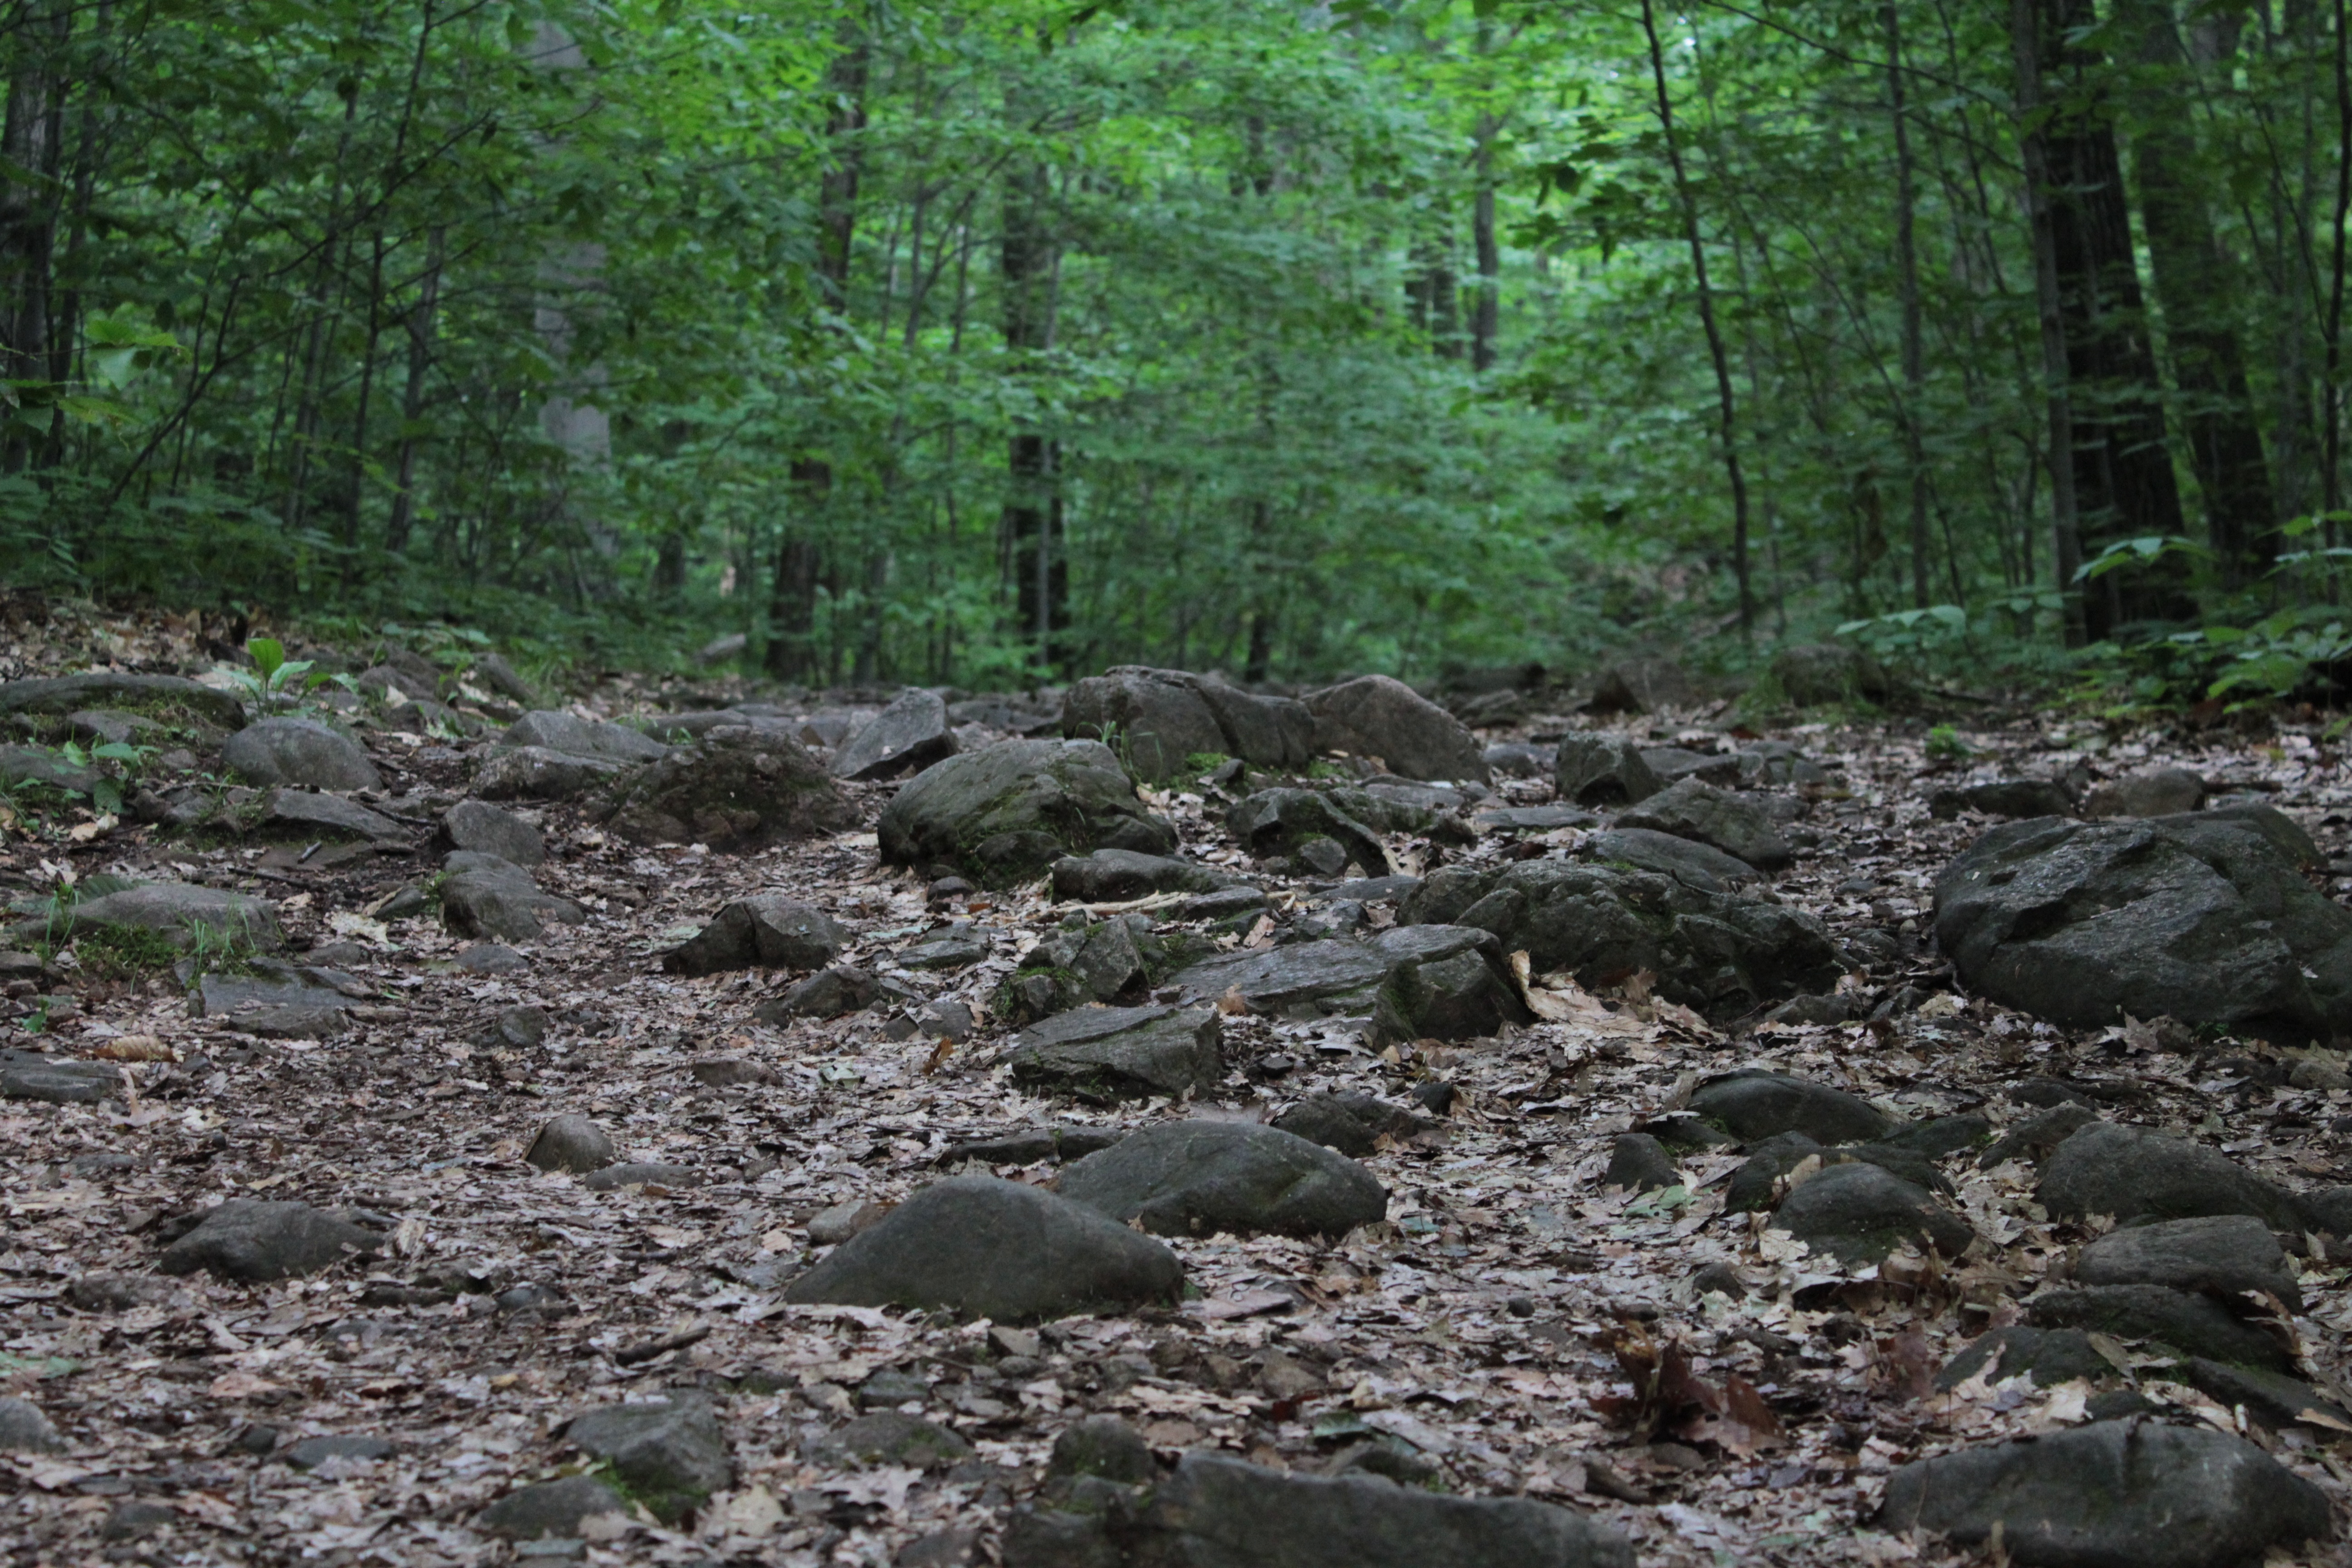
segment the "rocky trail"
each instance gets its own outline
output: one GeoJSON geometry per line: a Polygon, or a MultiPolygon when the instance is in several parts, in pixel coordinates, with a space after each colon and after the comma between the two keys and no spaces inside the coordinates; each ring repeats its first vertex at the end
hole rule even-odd
{"type": "MultiPolygon", "coordinates": [[[[299,713],[259,714],[211,669],[200,626],[16,617],[0,657],[7,1047],[1,1055],[0,1543],[12,1562],[1164,1564],[2287,1563],[2343,1562],[2352,1206],[2352,868],[2346,770],[2316,723],[2173,734],[2020,713],[1948,732],[1895,720],[1749,728],[1657,666],[1618,670],[1580,692],[1492,692],[1442,707],[1380,677],[1280,699],[1171,671],[1118,670],[1053,695],[771,694],[611,681],[560,704],[490,658],[460,668],[394,650],[299,713]]],[[[1801,695],[1837,658],[1811,652],[1783,680],[1801,695]]]]}

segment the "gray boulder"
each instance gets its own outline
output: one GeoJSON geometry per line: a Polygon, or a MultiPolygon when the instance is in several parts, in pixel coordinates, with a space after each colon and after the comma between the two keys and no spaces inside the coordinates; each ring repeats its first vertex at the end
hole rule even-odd
{"type": "Polygon", "coordinates": [[[28,1401],[16,1396],[0,1397],[0,1453],[26,1454],[57,1454],[65,1452],[68,1446],[42,1410],[28,1401]]]}
{"type": "Polygon", "coordinates": [[[1207,893],[1234,886],[1234,878],[1204,866],[1171,858],[1121,849],[1098,849],[1085,857],[1066,857],[1054,862],[1051,872],[1053,896],[1057,901],[1102,902],[1125,901],[1175,891],[1207,893]]]}
{"type": "Polygon", "coordinates": [[[1617,865],[1671,877],[1696,890],[1709,893],[1726,893],[1762,879],[1762,874],[1751,865],[1712,846],[1684,836],[1641,827],[1620,827],[1590,835],[1577,847],[1578,858],[1599,864],[1617,865]]]}
{"type": "Polygon", "coordinates": [[[1469,926],[1416,925],[1391,929],[1373,938],[1372,946],[1391,963],[1374,1001],[1372,1032],[1375,1042],[1483,1038],[1498,1035],[1504,1025],[1532,1022],[1517,986],[1506,971],[1500,945],[1490,932],[1469,926]]]}
{"type": "Polygon", "coordinates": [[[1708,846],[1752,867],[1770,871],[1789,865],[1791,851],[1770,816],[1753,800],[1741,794],[1719,789],[1694,778],[1685,778],[1622,814],[1618,820],[1621,827],[1655,830],[1708,846]]]}
{"type": "Polygon", "coordinates": [[[1670,658],[1637,656],[1603,669],[1595,679],[1590,706],[1600,711],[1654,712],[1664,709],[1692,707],[1702,700],[1698,689],[1680,666],[1670,658]]]}
{"type": "Polygon", "coordinates": [[[881,816],[877,830],[884,864],[948,868],[986,888],[1007,888],[1043,874],[1057,859],[1107,847],[1166,856],[1177,847],[1174,828],[1146,812],[1130,780],[1108,748],[1091,741],[1010,741],[950,759],[922,773],[899,791],[881,816]]]}
{"type": "Polygon", "coordinates": [[[960,1435],[928,1419],[894,1410],[876,1410],[855,1419],[815,1442],[810,1457],[824,1464],[881,1464],[928,1470],[942,1468],[972,1457],[972,1447],[960,1435]]]}
{"type": "Polygon", "coordinates": [[[1260,791],[1235,804],[1227,813],[1227,828],[1255,855],[1265,858],[1281,855],[1298,857],[1318,870],[1339,876],[1350,862],[1360,867],[1366,878],[1388,876],[1391,867],[1374,829],[1328,791],[1285,787],[1260,791]],[[1314,866],[1313,845],[1333,846],[1330,867],[1314,866]]]}
{"type": "Polygon", "coordinates": [[[165,1274],[184,1275],[203,1268],[224,1279],[261,1282],[310,1274],[352,1257],[373,1257],[381,1243],[372,1233],[302,1203],[241,1199],[228,1199],[206,1212],[194,1227],[163,1248],[157,1265],[165,1274]]]}
{"type": "Polygon", "coordinates": [[[2277,1339],[2209,1297],[2151,1285],[2110,1285],[2041,1291],[2025,1304],[2028,1324],[2041,1329],[2095,1331],[2120,1340],[2150,1342],[2150,1348],[2181,1359],[2197,1357],[2283,1373],[2293,1370],[2292,1359],[2277,1339]]]}
{"type": "Polygon", "coordinates": [[[940,1309],[1006,1321],[1049,1320],[1093,1310],[1121,1310],[1173,1300],[1182,1283],[1181,1264],[1167,1247],[1095,1210],[1050,1192],[992,1177],[947,1178],[919,1191],[793,1281],[782,1294],[792,1302],[940,1309]]]}
{"type": "Polygon", "coordinates": [[[527,1162],[541,1171],[585,1173],[612,1165],[619,1160],[619,1152],[608,1134],[589,1117],[573,1113],[558,1116],[543,1125],[525,1156],[527,1162]]]}
{"type": "Polygon", "coordinates": [[[323,842],[359,842],[393,848],[405,847],[411,839],[409,828],[341,795],[279,787],[271,791],[264,799],[250,829],[257,837],[323,842]]]}
{"type": "Polygon", "coordinates": [[[1841,645],[1801,645],[1780,649],[1774,657],[1769,669],[1789,700],[1799,707],[1861,700],[1880,700],[1892,694],[1892,686],[1884,668],[1872,655],[1841,645]]]}
{"type": "Polygon", "coordinates": [[[536,710],[524,713],[497,739],[499,748],[534,747],[555,752],[627,763],[652,762],[667,754],[669,748],[635,729],[620,724],[587,720],[559,710],[536,710]]]}
{"type": "Polygon", "coordinates": [[[174,677],[94,672],[57,678],[0,682],[0,718],[19,715],[64,716],[84,709],[103,709],[132,713],[167,725],[236,731],[247,722],[244,704],[234,693],[215,689],[198,681],[174,677]]]}
{"type": "Polygon", "coordinates": [[[724,1431],[707,1398],[699,1393],[677,1388],[658,1400],[601,1406],[572,1417],[564,1429],[565,1439],[591,1457],[606,1462],[618,1480],[658,1519],[672,1522],[733,1479],[724,1431]]]}
{"type": "Polygon", "coordinates": [[[1983,1371],[1990,1384],[2028,1375],[2036,1386],[2047,1386],[2080,1378],[2100,1383],[2118,1376],[2117,1370],[2098,1352],[2086,1331],[2079,1329],[2045,1330],[2014,1323],[1979,1336],[1939,1371],[1935,1380],[1937,1388],[1949,1391],[1983,1371]]]}
{"type": "Polygon", "coordinates": [[[547,923],[583,924],[587,912],[575,902],[542,891],[527,871],[493,856],[457,850],[446,857],[439,893],[443,921],[447,930],[462,937],[493,938],[509,942],[537,939],[547,923]]]}
{"type": "Polygon", "coordinates": [[[589,1191],[606,1192],[653,1184],[677,1191],[703,1184],[703,1176],[692,1168],[663,1162],[624,1162],[590,1172],[583,1177],[582,1185],[589,1191]]]}
{"type": "Polygon", "coordinates": [[[1059,1184],[1062,1195],[1156,1234],[1179,1236],[1273,1233],[1304,1237],[1335,1237],[1385,1217],[1387,1194],[1376,1177],[1360,1164],[1322,1146],[1273,1127],[1226,1121],[1182,1121],[1150,1126],[1066,1168],[1059,1184]]]}
{"type": "Polygon", "coordinates": [[[1744,1143],[1799,1131],[1823,1144],[1874,1142],[1894,1131],[1895,1122],[1865,1100],[1832,1086],[1789,1075],[1755,1069],[1742,1069],[1707,1080],[1693,1093],[1690,1111],[1744,1143]]]}
{"type": "Polygon", "coordinates": [[[510,1540],[577,1539],[586,1520],[612,1514],[625,1521],[629,1517],[629,1503],[614,1487],[594,1475],[583,1474],[524,1486],[499,1500],[478,1516],[477,1523],[485,1532],[510,1540]]]}
{"type": "Polygon", "coordinates": [[[1253,1012],[1278,1016],[1296,1014],[1303,1016],[1370,1012],[1376,989],[1391,966],[1386,955],[1368,944],[1340,938],[1234,952],[1193,965],[1172,975],[1169,984],[1183,1005],[1211,1004],[1236,991],[1253,1012]]]}
{"type": "Polygon", "coordinates": [[[1372,674],[1307,694],[1304,703],[1313,718],[1313,749],[1381,759],[1390,772],[1405,778],[1484,781],[1489,776],[1479,742],[1462,721],[1391,677],[1372,674]]]}
{"type": "Polygon", "coordinates": [[[1093,740],[1117,735],[1127,764],[1143,780],[1165,780],[1185,773],[1192,757],[1219,754],[1264,767],[1289,770],[1305,767],[1314,752],[1315,720],[1296,700],[1246,693],[1213,677],[1140,667],[1115,667],[1101,676],[1074,682],[1064,700],[1060,727],[1065,737],[1093,740]]]}
{"type": "Polygon", "coordinates": [[[1402,1141],[1433,1125],[1425,1118],[1359,1091],[1310,1095],[1273,1120],[1273,1127],[1353,1158],[1364,1158],[1377,1152],[1379,1140],[1384,1136],[1402,1141]]]}
{"type": "Polygon", "coordinates": [[[2151,1130],[2105,1122],[2091,1122],[2065,1138],[2042,1165],[2036,1197],[2054,1218],[2081,1218],[2103,1214],[2125,1222],[2143,1216],[2167,1220],[2231,1215],[2252,1215],[2275,1229],[2295,1232],[2303,1227],[2303,1211],[2294,1195],[2248,1172],[2214,1150],[2151,1130]]]}
{"type": "Polygon", "coordinates": [[[609,757],[585,756],[539,746],[514,746],[495,748],[479,764],[473,776],[473,788],[485,799],[570,800],[588,794],[599,786],[634,772],[642,763],[609,757]]]}
{"type": "Polygon", "coordinates": [[[662,957],[665,971],[693,976],[758,966],[805,970],[820,969],[830,963],[849,940],[848,933],[822,910],[772,891],[729,902],[699,933],[662,957]]]}
{"type": "Polygon", "coordinates": [[[1666,999],[1719,1016],[1738,1016],[1772,999],[1831,989],[1843,970],[1843,957],[1816,919],[1780,904],[1702,891],[1670,877],[1545,858],[1505,866],[1449,866],[1432,873],[1400,907],[1399,924],[1449,923],[1478,927],[1497,935],[1504,952],[1527,951],[1536,973],[1567,970],[1589,988],[1611,986],[1644,969],[1657,976],[1656,992],[1666,999]]]}
{"type": "Polygon", "coordinates": [[[831,760],[830,771],[835,778],[862,781],[884,779],[923,769],[955,752],[957,742],[944,700],[934,691],[910,687],[847,738],[831,760]]]}
{"type": "Polygon", "coordinates": [[[2031,1568],[2215,1568],[2259,1560],[2272,1545],[2292,1545],[2332,1533],[2331,1511],[2324,1494],[2245,1440],[2206,1428],[2125,1418],[1967,1449],[1904,1466],[1891,1477],[1875,1522],[1892,1531],[1928,1531],[1971,1549],[1982,1545],[1997,1531],[2011,1560],[2031,1568]]]}
{"type": "Polygon", "coordinates": [[[465,850],[493,856],[520,868],[540,865],[545,858],[545,844],[541,831],[518,815],[485,802],[471,799],[461,801],[442,815],[435,840],[437,848],[465,850]]]}
{"type": "Polygon", "coordinates": [[[754,1011],[754,1016],[765,1023],[781,1024],[796,1017],[827,1019],[871,1006],[884,994],[879,981],[869,973],[853,966],[835,965],[823,970],[793,986],[782,995],[764,1000],[754,1011]]]}
{"type": "Polygon", "coordinates": [[[1774,1225],[1852,1268],[1882,1262],[1896,1246],[1910,1241],[1924,1243],[1948,1257],[1958,1258],[1977,1238],[1967,1223],[1938,1205],[1926,1190],[1874,1163],[1857,1162],[1829,1166],[1793,1189],[1776,1210],[1774,1225]]]}
{"type": "Polygon", "coordinates": [[[1612,1142],[1611,1161],[1603,1175],[1602,1185],[1637,1193],[1670,1188],[1683,1184],[1684,1179],[1673,1156],[1654,1135],[1630,1131],[1617,1136],[1612,1142]]]}
{"type": "Polygon", "coordinates": [[[2308,885],[2299,868],[2317,857],[2300,827],[2268,807],[2237,807],[2146,821],[2087,823],[2042,819],[1993,827],[1946,869],[1935,887],[1937,937],[1969,987],[2003,1004],[2075,1028],[2113,1024],[2125,1014],[2304,1037],[2352,1032],[2352,913],[2308,885]]]}
{"type": "Polygon", "coordinates": [[[2174,767],[2151,770],[2099,784],[2089,790],[2082,802],[2084,815],[2095,818],[2156,818],[2197,811],[2206,799],[2207,787],[2201,776],[2186,769],[2174,767]]]}
{"type": "Polygon", "coordinates": [[[1553,779],[1559,800],[1585,806],[1624,805],[1644,801],[1666,787],[1646,763],[1640,748],[1628,738],[1606,733],[1572,731],[1561,738],[1553,760],[1553,779]]]}
{"type": "Polygon", "coordinates": [[[112,1065],[20,1050],[0,1049],[0,1099],[61,1104],[100,1102],[121,1091],[122,1085],[120,1070],[112,1065]]]}
{"type": "MultiPolygon", "coordinates": [[[[1130,913],[1097,922],[1074,921],[1049,933],[1021,959],[1021,966],[998,989],[994,1006],[1007,1021],[1023,1025],[1083,1004],[1134,1000],[1173,969],[1206,949],[1203,940],[1181,934],[1164,937],[1154,931],[1149,915],[1130,913]]],[[[979,962],[989,954],[985,944],[975,931],[963,939],[970,949],[966,962],[979,962]]]]}
{"type": "Polygon", "coordinates": [[[677,749],[615,782],[589,805],[588,816],[635,844],[699,842],[717,849],[741,851],[839,830],[855,825],[856,811],[805,746],[792,736],[775,730],[734,727],[711,730],[692,746],[677,749]]]}
{"type": "Polygon", "coordinates": [[[257,785],[292,785],[328,790],[381,789],[383,779],[358,743],[323,724],[310,720],[275,717],[264,719],[237,731],[224,743],[221,761],[226,769],[257,785]]]}
{"type": "Polygon", "coordinates": [[[1209,1093],[1223,1077],[1220,1016],[1213,1009],[1143,1006],[1082,1008],[1062,1014],[1029,1028],[1013,1040],[1008,1058],[1014,1080],[1035,1090],[1080,1094],[1091,1099],[1209,1093]]]}
{"type": "Polygon", "coordinates": [[[2298,1283],[2273,1234],[2263,1221],[2246,1215],[2221,1215],[2119,1227],[2084,1248],[2074,1267],[2074,1279],[2085,1285],[2157,1285],[2237,1300],[2247,1291],[2269,1292],[2294,1310],[2304,1305],[2298,1283]]]}
{"type": "Polygon", "coordinates": [[[1965,809],[1989,816],[2019,818],[2073,816],[2076,806],[2073,796],[2058,782],[2040,779],[2009,779],[1936,791],[1930,800],[1931,815],[1942,820],[1956,817],[1965,809]]]}

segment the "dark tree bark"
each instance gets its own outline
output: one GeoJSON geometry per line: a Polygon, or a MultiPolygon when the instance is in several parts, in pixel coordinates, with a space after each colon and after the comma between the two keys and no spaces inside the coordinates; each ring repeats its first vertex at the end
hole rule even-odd
{"type": "Polygon", "coordinates": [[[2080,646],[2085,638],[2085,605],[2073,584],[2083,560],[2075,465],[2068,458],[2075,445],[2063,280],[2052,197],[2052,174],[2042,114],[2039,0],[2011,0],[2011,28],[2017,86],[2015,97],[2033,257],[2045,398],[2049,428],[2053,573],[2059,590],[2066,595],[2066,636],[2069,646],[2080,646]]]}
{"type": "MultiPolygon", "coordinates": [[[[0,186],[0,376],[32,381],[50,380],[53,335],[52,296],[66,83],[63,55],[72,24],[70,8],[55,3],[19,23],[16,68],[9,79],[5,122],[0,122],[0,159],[6,166],[0,186]]],[[[19,426],[12,426],[4,442],[7,470],[21,471],[46,443],[19,426]]]]}
{"type": "MultiPolygon", "coordinates": [[[[830,101],[825,132],[829,161],[819,184],[816,279],[821,310],[835,323],[845,316],[866,125],[866,94],[870,72],[870,42],[863,22],[854,18],[845,24],[844,47],[828,63],[825,84],[830,101]]],[[[766,668],[783,680],[807,681],[819,667],[814,639],[816,598],[825,573],[819,531],[833,487],[832,465],[821,456],[803,453],[788,465],[789,513],[779,542],[772,590],[766,668]]]]}
{"type": "MultiPolygon", "coordinates": [[[[2114,128],[2101,86],[2104,60],[2070,36],[2097,21],[2090,0],[2038,0],[2037,42],[2049,115],[2043,134],[2052,225],[2070,374],[2074,440],[2072,454],[2080,529],[2085,550],[2131,537],[2180,535],[2185,525],[2168,437],[2158,369],[2150,342],[2114,128]]],[[[2084,585],[2085,631],[2101,641],[2129,622],[2188,620],[2197,612],[2177,556],[2147,566],[2110,572],[2084,585]]]]}
{"type": "MultiPolygon", "coordinates": [[[[1067,565],[1060,548],[1062,512],[1057,445],[1034,427],[1016,424],[1008,445],[1008,491],[1001,520],[1008,570],[1013,578],[1018,623],[1042,668],[1054,668],[1065,660],[1059,635],[1069,626],[1067,565]]],[[[1039,163],[1019,168],[1005,183],[1000,257],[1003,341],[1015,357],[1039,354],[1052,347],[1055,252],[1048,172],[1039,163]]]]}
{"type": "Polygon", "coordinates": [[[2254,416],[2245,360],[2233,317],[2232,264],[2217,237],[2204,195],[2195,179],[2197,151],[2190,121],[2178,110],[2189,67],[2169,6],[2159,0],[2119,0],[2115,13],[2135,42],[2138,63],[2149,70],[2133,136],[2134,170],[2155,291],[2164,313],[2168,347],[2194,472],[2203,495],[2210,543],[2231,584],[2267,566],[2277,554],[2277,515],[2261,433],[2254,416]]]}
{"type": "Polygon", "coordinates": [[[1903,426],[1910,471],[1909,539],[1915,607],[1926,608],[1929,601],[1929,479],[1920,426],[1925,394],[1922,320],[1916,240],[1916,183],[1906,116],[1901,28],[1897,5],[1891,3],[1881,7],[1888,53],[1887,74],[1890,110],[1897,171],[1895,243],[1898,298],[1901,315],[1901,361],[1904,386],[1903,426]]]}
{"type": "Polygon", "coordinates": [[[414,523],[415,468],[432,360],[432,347],[446,243],[446,229],[436,226],[428,233],[426,262],[416,300],[406,315],[407,361],[403,393],[403,431],[395,463],[395,489],[385,533],[385,551],[395,559],[404,553],[414,523]]]}
{"type": "Polygon", "coordinates": [[[1472,310],[1471,330],[1472,366],[1482,374],[1496,364],[1499,318],[1499,247],[1497,243],[1493,144],[1496,128],[1493,116],[1481,114],[1475,153],[1476,184],[1473,210],[1473,241],[1478,282],[1472,310]]]}

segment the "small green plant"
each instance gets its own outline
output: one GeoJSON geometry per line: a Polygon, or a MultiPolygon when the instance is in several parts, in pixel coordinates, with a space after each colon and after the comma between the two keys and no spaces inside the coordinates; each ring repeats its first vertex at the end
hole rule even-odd
{"type": "Polygon", "coordinates": [[[1326,780],[1346,780],[1353,776],[1349,771],[1336,763],[1324,760],[1317,760],[1309,764],[1306,776],[1310,779],[1326,780]]]}
{"type": "Polygon", "coordinates": [[[1954,727],[1948,725],[1937,725],[1929,730],[1925,744],[1925,752],[1930,759],[1941,762],[1958,762],[1972,755],[1971,750],[1954,727]]]}
{"type": "Polygon", "coordinates": [[[75,949],[83,969],[100,979],[139,979],[171,969],[181,954],[177,946],[165,933],[142,928],[108,926],[92,929],[79,938],[75,949]]]}
{"type": "Polygon", "coordinates": [[[356,691],[356,685],[350,677],[314,672],[314,660],[288,660],[283,645],[276,638],[257,637],[248,640],[246,649],[255,667],[254,672],[232,669],[227,672],[266,718],[282,702],[289,711],[301,706],[301,699],[331,683],[356,691]]]}
{"type": "Polygon", "coordinates": [[[1207,773],[1223,766],[1232,759],[1223,752],[1205,752],[1192,753],[1186,759],[1186,770],[1195,773],[1207,773]]]}

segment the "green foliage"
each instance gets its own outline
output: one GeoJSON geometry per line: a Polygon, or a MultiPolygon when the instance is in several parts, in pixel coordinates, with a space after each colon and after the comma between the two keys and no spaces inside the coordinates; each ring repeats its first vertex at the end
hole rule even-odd
{"type": "Polygon", "coordinates": [[[108,926],[92,928],[79,933],[74,942],[74,952],[83,970],[99,979],[141,979],[170,970],[184,954],[178,945],[165,933],[138,927],[108,926]]]}
{"type": "Polygon", "coordinates": [[[1965,760],[1974,753],[1952,725],[1937,725],[1929,730],[1924,746],[1926,756],[1939,762],[1956,762],[1965,760]]]}

